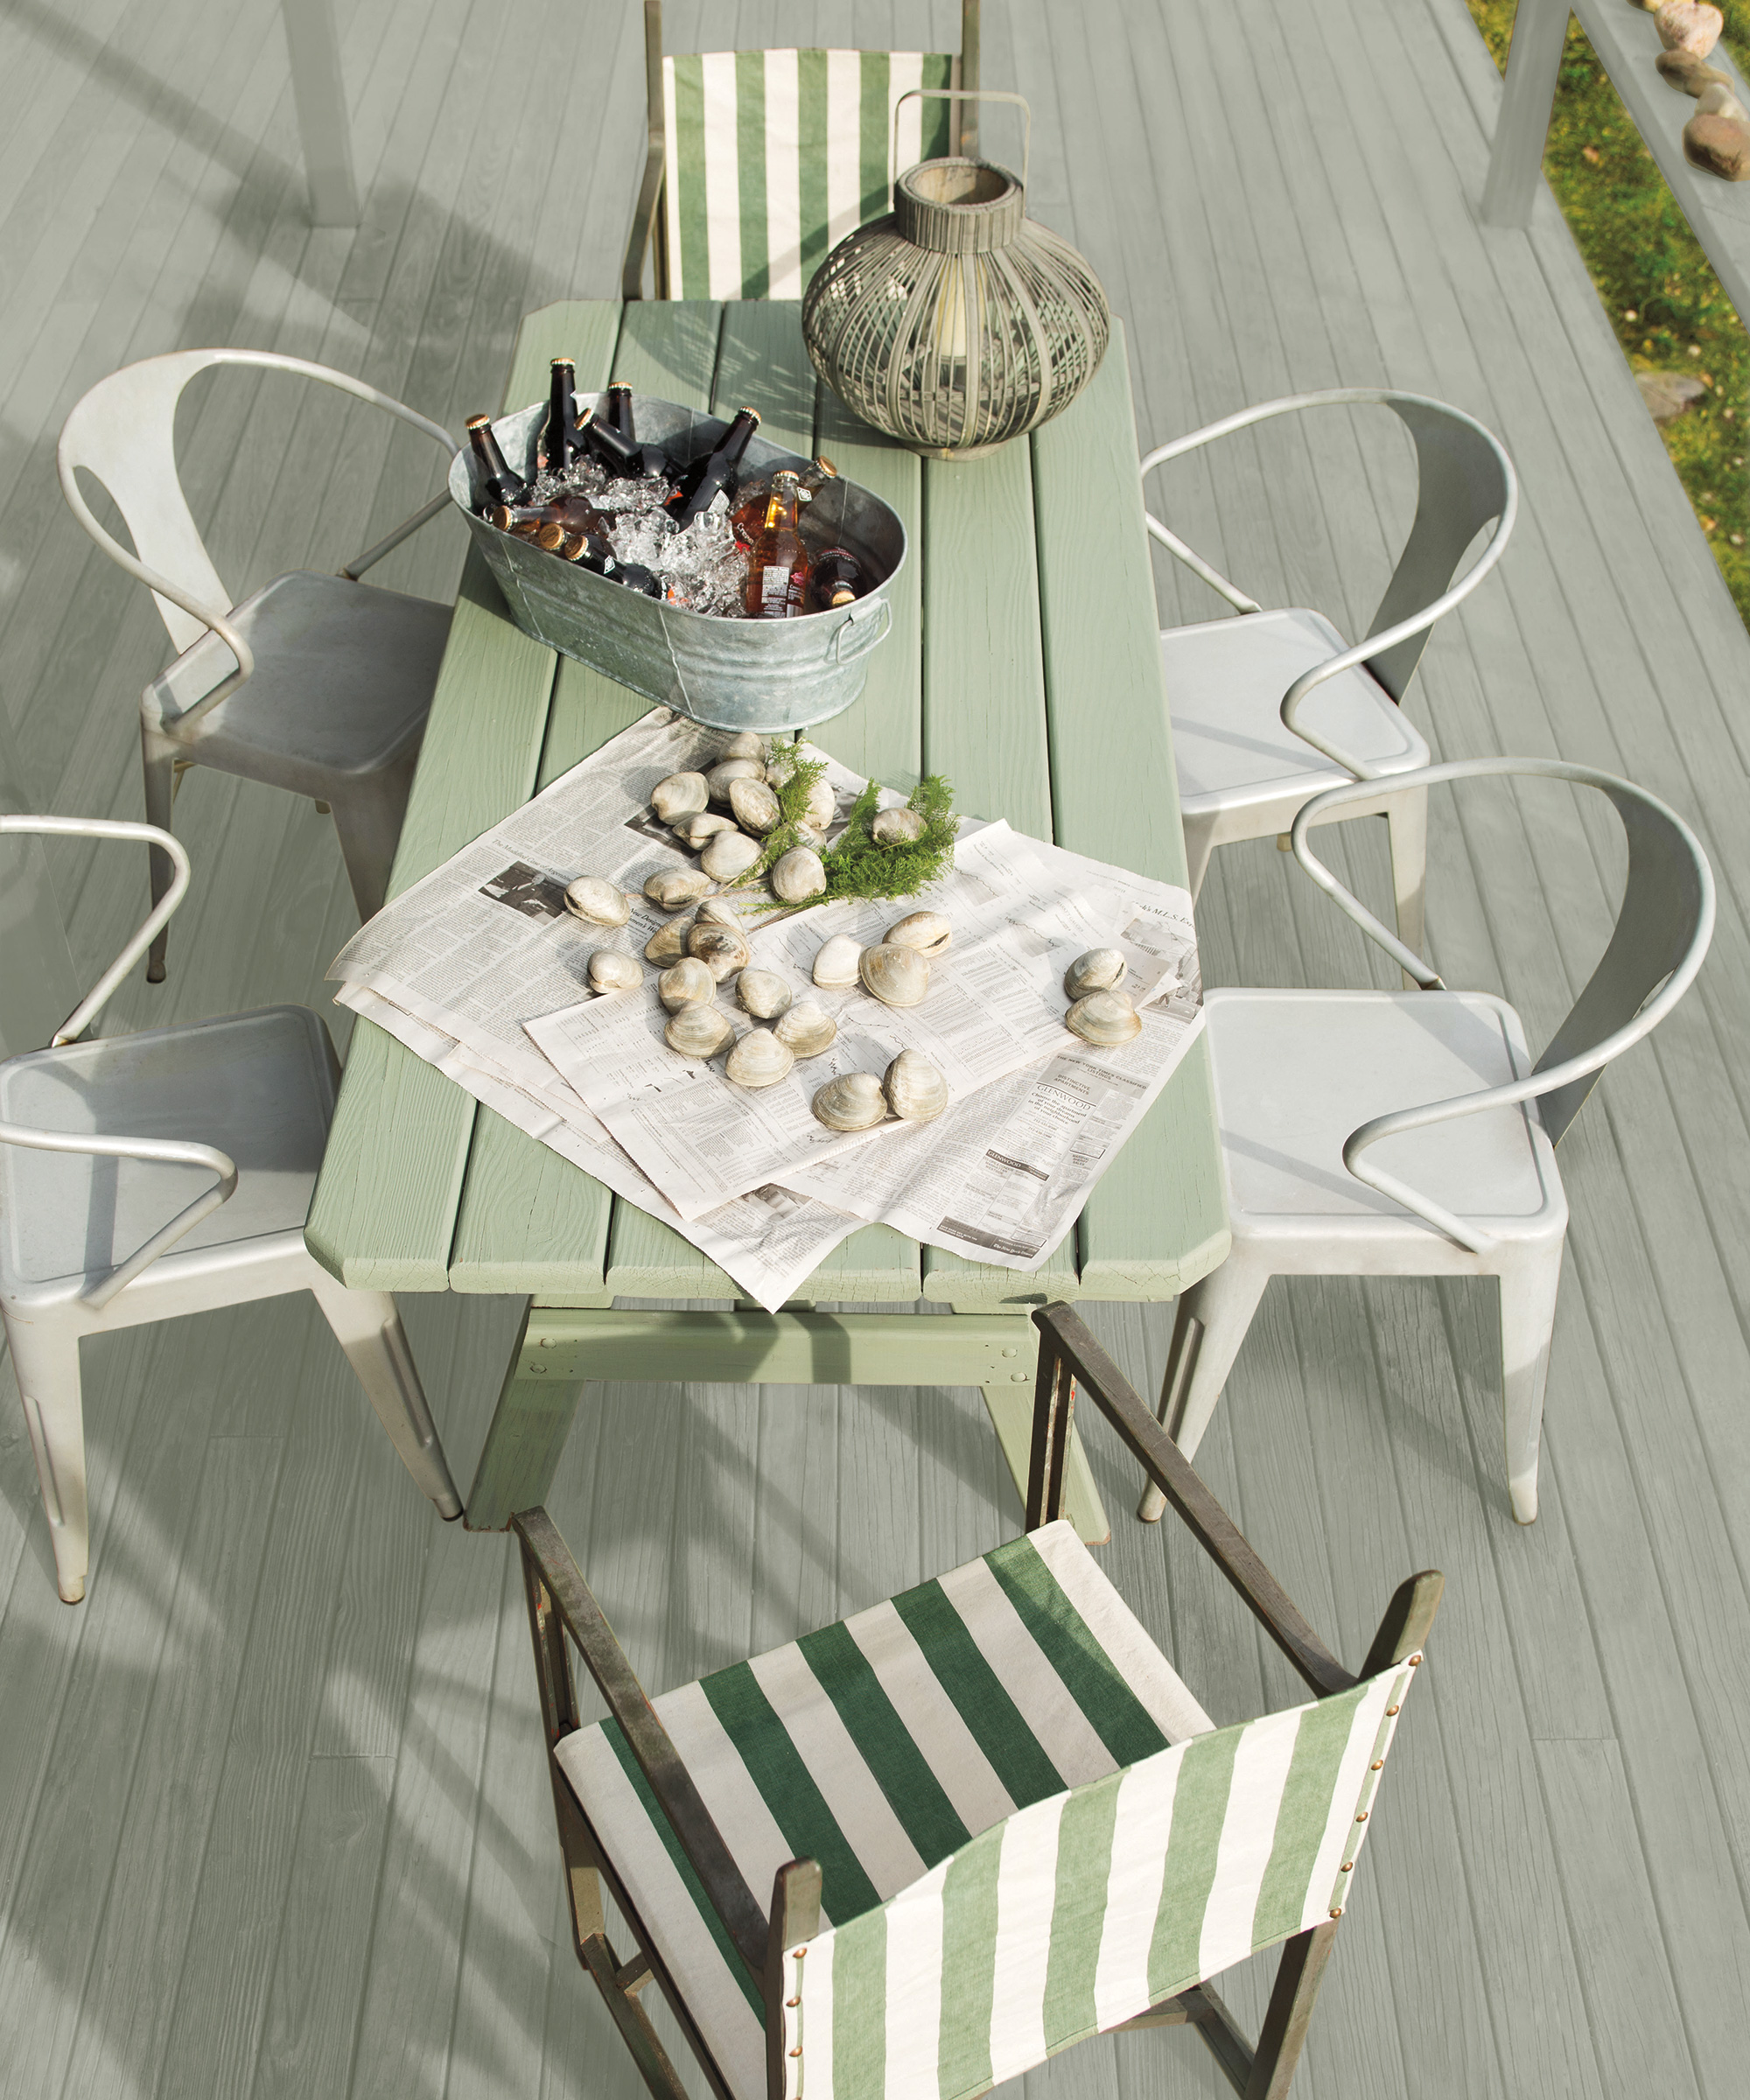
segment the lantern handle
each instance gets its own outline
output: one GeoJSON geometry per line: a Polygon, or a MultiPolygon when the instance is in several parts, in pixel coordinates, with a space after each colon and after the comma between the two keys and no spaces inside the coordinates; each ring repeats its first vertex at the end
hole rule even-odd
{"type": "Polygon", "coordinates": [[[952,101],[972,100],[998,100],[1020,106],[1026,116],[1023,166],[1020,180],[1023,190],[1026,187],[1030,161],[1031,128],[1031,108],[1025,97],[1010,91],[940,89],[920,88],[905,91],[895,102],[892,154],[895,177],[899,174],[898,158],[899,112],[906,101],[914,98],[946,99],[952,101]]]}

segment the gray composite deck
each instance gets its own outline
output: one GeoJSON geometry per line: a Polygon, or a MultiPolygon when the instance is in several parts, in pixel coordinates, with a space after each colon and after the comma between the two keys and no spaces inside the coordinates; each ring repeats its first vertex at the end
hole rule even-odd
{"type": "MultiPolygon", "coordinates": [[[[1750,1423],[1746,774],[1750,647],[1547,193],[1528,235],[1475,225],[1498,81],[1460,0],[987,2],[987,74],[1033,102],[1035,209],[1088,252],[1128,323],[1141,428],[1156,439],[1278,391],[1382,382],[1453,399],[1499,430],[1522,473],[1526,506],[1502,570],[1433,642],[1410,704],[1440,752],[1558,752],[1632,773],[1698,824],[1720,878],[1720,932],[1698,990],[1656,1041],[1614,1074],[1563,1151],[1574,1222],[1549,1390],[1541,1522],[1516,1530],[1499,1478],[1494,1313],[1482,1290],[1430,1284],[1275,1285],[1201,1453],[1204,1470],[1292,1592],[1351,1659],[1402,1573],[1441,1565],[1447,1599],[1301,2076],[1307,2095],[1738,2096],[1750,2021],[1750,1423]]],[[[439,1527],[402,1475],[312,1309],[295,1300],[136,1332],[86,1352],[94,1532],[90,1602],[59,1606],[21,1417],[0,1395],[0,2090],[23,2096],[632,2095],[635,2079],[568,1950],[510,1547],[439,1527]]],[[[77,394],[116,363],[182,344],[248,342],[344,364],[451,422],[495,400],[519,312],[561,295],[612,295],[638,155],[640,37],[632,0],[341,0],[365,220],[356,233],[307,228],[278,11],[271,0],[9,0],[1,13],[0,682],[29,801],[63,812],[138,814],[135,696],[164,654],[150,606],[80,537],[53,487],[53,435],[77,394]]],[[[569,1446],[552,1506],[653,1688],[787,1638],[996,1544],[1019,1516],[973,1391],[607,1387],[569,1446]]],[[[200,773],[178,803],[197,872],[162,991],[129,984],[111,1026],[306,999],[354,920],[332,829],[309,805],[200,773]]],[[[1505,991],[1542,1040],[1599,950],[1620,870],[1606,829],[1564,799],[1497,792],[1435,806],[1429,919],[1449,979],[1505,991]]],[[[1402,441],[1340,417],[1235,447],[1173,485],[1179,527],[1256,592],[1363,626],[1407,511],[1402,441]]],[[[186,404],[190,486],[237,589],[304,562],[331,567],[424,492],[419,447],[335,472],[343,415],[228,374],[186,404]]],[[[1189,1553],[1128,1521],[1132,1481],[1097,1438],[1091,1453],[1117,1524],[1105,1563],[1221,1719],[1287,1702],[1292,1686],[1189,1553]]],[[[1270,843],[1219,854],[1200,914],[1211,982],[1358,984],[1370,962],[1270,843]]],[[[472,1469],[518,1314],[508,1300],[403,1301],[458,1474],[472,1469]]],[[[670,43],[954,44],[955,5],[742,4],[671,8],[670,43]]],[[[1159,2034],[1089,2045],[1040,2076],[1040,2090],[1152,2100],[1222,2090],[1194,2040],[1159,2034]]],[[[53,858],[78,958],[94,967],[144,906],[140,859],[116,848],[53,858]]],[[[1090,1317],[1140,1381],[1158,1376],[1171,1310],[1106,1307],[1090,1317]]],[[[441,595],[454,587],[462,536],[444,525],[384,566],[383,580],[441,595]]],[[[1362,886],[1384,894],[1383,842],[1358,826],[1344,845],[1362,886]]],[[[1214,601],[1162,570],[1163,616],[1207,618],[1214,601]]]]}

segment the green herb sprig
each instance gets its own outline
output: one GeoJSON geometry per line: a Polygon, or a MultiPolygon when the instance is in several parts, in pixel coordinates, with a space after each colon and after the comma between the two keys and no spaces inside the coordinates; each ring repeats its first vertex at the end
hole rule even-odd
{"type": "MultiPolygon", "coordinates": [[[[932,774],[920,780],[906,804],[925,818],[925,829],[918,840],[896,845],[878,844],[872,833],[881,790],[878,781],[870,780],[859,794],[838,840],[821,855],[828,886],[822,903],[849,898],[873,899],[914,895],[950,869],[959,819],[953,811],[952,787],[943,776],[932,774]]],[[[780,746],[773,758],[773,769],[781,776],[772,783],[780,807],[780,820],[765,839],[760,858],[734,886],[760,884],[783,853],[805,842],[802,831],[811,789],[828,770],[825,758],[805,755],[798,746],[780,746]]]]}

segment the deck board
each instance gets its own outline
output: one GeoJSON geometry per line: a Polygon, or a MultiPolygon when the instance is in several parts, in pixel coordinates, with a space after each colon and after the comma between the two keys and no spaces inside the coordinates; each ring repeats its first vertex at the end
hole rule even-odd
{"type": "MultiPolygon", "coordinates": [[[[1439,755],[1549,751],[1629,772],[1696,823],[1719,878],[1720,931],[1699,986],[1656,1040],[1613,1071],[1562,1152],[1573,1220],[1550,1377],[1538,1526],[1513,1525],[1500,1477],[1496,1310],[1464,1282],[1273,1285],[1200,1453],[1200,1467],[1340,1653],[1357,1656],[1403,1573],[1441,1564],[1449,1592],[1364,1878],[1296,2089],[1313,2096],[1738,2094],[1750,2001],[1750,1698],[1730,1660],[1750,1639],[1750,928],[1749,643],[1548,192],[1523,233],[1475,222],[1500,80],[1460,0],[1239,0],[1227,18],[1177,0],[988,0],[985,74],[1033,105],[1032,209],[1090,256],[1125,324],[1140,440],[1152,444],[1274,392],[1388,383],[1451,398],[1499,430],[1524,483],[1519,532],[1499,571],[1432,640],[1407,704],[1439,755]]],[[[313,1306],[291,1300],[102,1339],[85,1352],[94,1542],[91,1601],[60,1607],[9,1368],[0,1368],[0,1998],[14,2007],[7,2084],[35,2093],[635,2096],[642,2090],[570,1952],[511,1544],[437,1525],[397,1466],[313,1306]]],[[[242,342],[344,365],[452,425],[500,396],[520,315],[561,298],[612,296],[640,153],[641,34],[632,6],[580,16],[571,0],[339,0],[363,214],[358,229],[311,229],[275,0],[12,0],[0,32],[12,121],[0,136],[0,679],[26,800],[63,812],[138,814],[136,696],[166,654],[151,606],[82,539],[55,491],[54,436],[77,396],[116,364],[180,345],[242,342]]],[[[586,1389],[550,1502],[648,1683],[661,1687],[856,1608],[1012,1536],[1019,1513],[976,1390],[614,1385],[586,1389]]],[[[1410,455],[1391,420],[1334,413],[1245,436],[1151,480],[1149,504],[1253,592],[1365,628],[1410,514],[1410,455]]],[[[190,389],[181,427],[189,494],[240,594],[289,564],[335,565],[436,486],[430,447],[285,381],[223,372],[190,389]]],[[[354,921],[331,823],[285,795],[197,773],[176,809],[196,871],[163,990],[123,986],[114,1030],[291,998],[328,1007],[321,974],[354,921]]],[[[1448,976],[1513,998],[1539,1040],[1592,968],[1621,876],[1611,821],[1549,788],[1437,795],[1431,830],[1430,936],[1448,976]]],[[[1183,1538],[1130,1522],[1136,1482],[1096,1428],[1088,1455],[1116,1526],[1105,1564],[1219,1719],[1292,1698],[1288,1671],[1183,1538]]],[[[1388,984],[1386,967],[1267,841],[1218,853],[1199,915],[1210,983],[1388,984]]],[[[669,48],[790,42],[954,47],[954,0],[669,0],[669,48]]],[[[472,1472],[521,1309],[484,1287],[403,1304],[457,1477],[472,1472]]],[[[1058,2096],[1183,2100],[1225,2090],[1193,2039],[1146,2034],[1086,2048],[1049,2074],[1058,2096]]],[[[130,849],[54,841],[49,857],[79,967],[97,969],[145,908],[144,869],[130,849]]],[[[1093,1304],[1086,1316],[1145,1390],[1159,1380],[1172,1308],[1093,1304]]],[[[382,582],[447,599],[461,577],[464,536],[444,522],[389,557],[382,582]]],[[[1333,864],[1372,900],[1390,894],[1382,825],[1333,834],[1333,864]]],[[[1216,601],[1156,552],[1163,618],[1212,618],[1216,601]]],[[[1254,2021],[1264,1986],[1248,1971],[1223,1989],[1254,2021]]],[[[986,149],[1010,157],[1007,111],[984,114],[986,149]]]]}

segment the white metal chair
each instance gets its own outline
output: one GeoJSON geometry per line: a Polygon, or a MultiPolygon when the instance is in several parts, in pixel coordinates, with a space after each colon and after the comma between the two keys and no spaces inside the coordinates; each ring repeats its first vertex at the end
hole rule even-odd
{"type": "Polygon", "coordinates": [[[1282,398],[1246,409],[1144,455],[1144,473],[1221,438],[1283,415],[1327,405],[1382,404],[1395,412],[1415,440],[1419,500],[1411,529],[1364,642],[1349,648],[1325,615],[1306,607],[1265,611],[1152,515],[1148,532],[1244,616],[1163,631],[1161,637],[1192,896],[1195,900],[1217,844],[1286,833],[1300,807],[1322,790],[1352,779],[1380,780],[1381,790],[1333,815],[1388,818],[1398,934],[1413,949],[1422,945],[1426,846],[1426,791],[1384,782],[1427,766],[1431,751],[1399,707],[1436,620],[1473,591],[1503,553],[1516,514],[1517,485],[1509,459],[1492,433],[1463,412],[1426,397],[1378,388],[1348,388],[1282,398]],[[1493,522],[1494,536],[1460,582],[1451,582],[1466,549],[1493,522]]]}
{"type": "MultiPolygon", "coordinates": [[[[1292,826],[1292,849],[1302,867],[1423,989],[1408,992],[1228,989],[1209,992],[1206,1004],[1233,1244],[1225,1264],[1180,1298],[1159,1415],[1187,1456],[1194,1455],[1271,1275],[1470,1275],[1500,1279],[1507,1480],[1514,1516],[1522,1524],[1536,1520],[1540,1424],[1568,1208],[1553,1152],[1605,1067],[1659,1024],[1697,976],[1712,933],[1715,894],[1709,864],[1690,827],[1651,794],[1612,774],[1550,759],[1490,758],[1433,766],[1407,778],[1419,793],[1439,782],[1508,774],[1568,780],[1600,790],[1614,806],[1628,839],[1628,878],[1613,937],[1584,990],[1534,1065],[1518,1013],[1499,998],[1447,990],[1432,967],[1385,929],[1312,854],[1307,832],[1341,803],[1368,794],[1364,781],[1326,792],[1305,807],[1292,826]]],[[[1138,1513],[1152,1522],[1162,1505],[1151,1488],[1138,1513]]]]}
{"type": "Polygon", "coordinates": [[[306,1251],[302,1231],[333,1110],[339,1067],[324,1021],[307,1008],[279,1007],[102,1040],[77,1040],[179,903],[189,883],[188,856],[172,835],[132,822],[0,814],[0,831],[142,840],[164,853],[172,882],[139,930],[46,1047],[0,1062],[0,1317],[13,1360],[52,1537],[59,1593],[71,1604],[85,1595],[88,1542],[79,1346],[85,1335],[304,1290],[312,1292],[409,1472],[447,1520],[462,1510],[392,1296],[344,1287],[306,1251]]]}
{"type": "MultiPolygon", "coordinates": [[[[178,655],[141,696],[145,817],[169,830],[177,774],[197,763],[290,790],[332,809],[361,919],[382,907],[452,607],[359,584],[358,578],[449,504],[443,491],[334,576],[293,571],[234,606],[196,528],[178,478],[174,445],[176,404],[189,381],[216,364],[258,368],[313,378],[394,414],[453,454],[456,442],[442,427],[352,375],[298,359],[247,349],[212,348],[168,354],[120,369],[88,392],[68,415],[57,447],[60,479],[66,500],[88,536],[122,569],[150,587],[178,655]],[[82,467],[106,487],[126,521],[135,551],[124,550],[94,517],[77,483],[82,467]]],[[[156,850],[151,858],[154,902],[166,893],[171,864],[156,850]]],[[[163,980],[166,935],[160,932],[148,962],[148,981],[163,980]]]]}
{"type": "Polygon", "coordinates": [[[687,2092],[639,1995],[654,1980],[718,2100],[969,2100],[1100,2031],[1190,2026],[1239,2094],[1285,2100],[1378,1801],[1382,1771],[1444,1586],[1432,1570],[1400,1585],[1355,1675],[1326,1649],[1073,1310],[1055,1305],[1033,1315],[1041,1334],[1026,1536],[781,1648],[649,1699],[544,1508],[515,1515],[575,1943],[654,2100],[684,2100],[687,2092]],[[1219,1730],[1060,1514],[1071,1413],[1076,1396],[1104,1415],[1314,1694],[1312,1702],[1219,1730]],[[1208,1979],[1270,1947],[1282,1950],[1256,2048],[1208,1979]],[[606,1721],[584,1725],[570,1662],[574,1642],[610,1710],[606,1721]],[[623,1962],[606,1935],[604,1881],[636,1943],[623,1962]]]}

